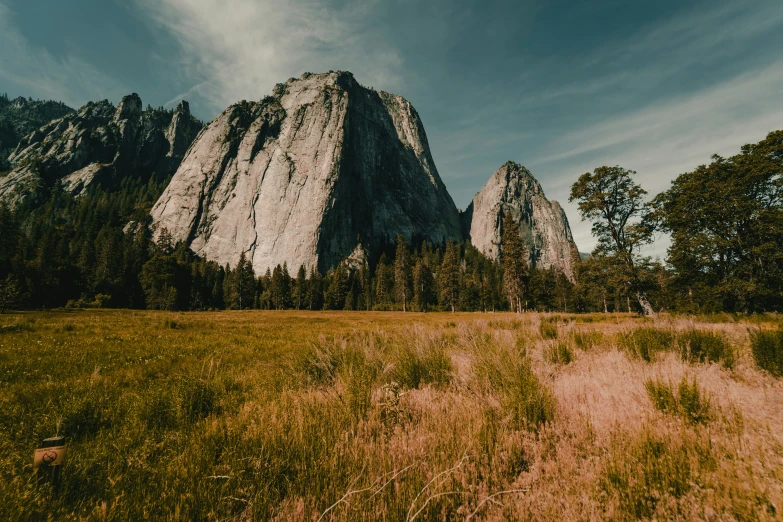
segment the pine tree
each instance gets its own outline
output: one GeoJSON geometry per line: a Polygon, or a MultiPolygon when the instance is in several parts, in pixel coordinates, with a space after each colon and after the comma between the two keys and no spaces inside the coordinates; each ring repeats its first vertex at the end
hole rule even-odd
{"type": "Polygon", "coordinates": [[[270,287],[270,294],[273,308],[279,310],[290,308],[290,299],[291,279],[287,269],[287,265],[285,262],[282,266],[278,264],[272,272],[270,287]]]}
{"type": "Polygon", "coordinates": [[[11,275],[8,275],[4,280],[0,281],[0,313],[4,313],[6,309],[16,306],[18,304],[19,296],[18,288],[15,281],[11,275]]]}
{"type": "Polygon", "coordinates": [[[307,299],[307,288],[306,273],[304,265],[301,265],[297,273],[296,282],[296,309],[299,310],[304,306],[307,299]]]}
{"type": "Polygon", "coordinates": [[[382,304],[389,304],[393,302],[394,276],[393,270],[389,267],[387,258],[384,252],[380,258],[376,268],[375,279],[376,279],[375,288],[376,302],[382,304]]]}
{"type": "Polygon", "coordinates": [[[170,233],[167,228],[163,227],[160,231],[160,233],[156,242],[156,245],[160,252],[165,255],[169,255],[173,252],[174,248],[174,242],[172,237],[170,233]]]}
{"type": "Polygon", "coordinates": [[[413,300],[418,311],[427,312],[430,306],[435,300],[435,288],[433,274],[429,268],[422,259],[418,259],[414,268],[414,291],[413,300]]]}
{"type": "Polygon", "coordinates": [[[438,276],[441,297],[441,301],[454,312],[459,301],[460,281],[460,271],[459,246],[453,240],[449,240],[446,246],[438,276]]]}
{"type": "Polygon", "coordinates": [[[321,275],[315,268],[311,268],[310,276],[308,281],[309,285],[308,297],[309,299],[309,310],[319,310],[323,309],[324,303],[323,280],[321,275]]]}
{"type": "Polygon", "coordinates": [[[342,263],[331,273],[330,283],[327,289],[325,298],[327,309],[336,310],[340,310],[344,309],[346,305],[346,301],[350,288],[349,286],[350,282],[347,268],[342,263]]]}
{"type": "Polygon", "coordinates": [[[369,311],[373,309],[373,288],[371,272],[369,266],[365,263],[360,267],[358,275],[361,283],[360,308],[369,311]]]}
{"type": "Polygon", "coordinates": [[[402,302],[403,312],[407,312],[407,303],[410,298],[411,292],[411,275],[410,256],[403,236],[399,234],[396,240],[396,251],[394,269],[394,286],[397,299],[402,302]]]}
{"type": "Polygon", "coordinates": [[[523,309],[523,301],[525,297],[525,288],[529,273],[526,258],[526,250],[520,234],[519,226],[509,212],[504,218],[500,249],[504,275],[504,285],[512,310],[521,313],[523,309]]]}
{"type": "Polygon", "coordinates": [[[240,310],[253,307],[256,288],[255,276],[251,260],[247,259],[244,252],[241,255],[234,274],[235,294],[237,299],[235,303],[240,310]]]}

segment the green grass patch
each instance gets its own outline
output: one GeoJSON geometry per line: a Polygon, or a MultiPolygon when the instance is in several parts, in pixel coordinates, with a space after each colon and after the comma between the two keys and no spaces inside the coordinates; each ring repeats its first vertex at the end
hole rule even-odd
{"type": "Polygon", "coordinates": [[[561,364],[566,365],[571,363],[575,358],[575,353],[568,340],[560,340],[547,346],[544,351],[544,355],[547,361],[553,364],[561,364]]]}
{"type": "Polygon", "coordinates": [[[667,413],[680,416],[688,422],[694,424],[703,424],[712,418],[712,409],[709,399],[698,384],[695,378],[691,381],[684,377],[676,388],[672,383],[652,379],[648,379],[645,384],[648,395],[653,405],[657,410],[667,413]]]}
{"type": "Polygon", "coordinates": [[[756,364],[761,368],[767,371],[774,376],[778,377],[783,376],[783,329],[776,330],[756,330],[750,332],[751,351],[756,364]]]}
{"type": "Polygon", "coordinates": [[[713,363],[719,363],[728,368],[733,368],[736,358],[735,351],[724,335],[718,332],[692,329],[678,335],[678,343],[680,347],[680,353],[683,359],[690,362],[713,363]]]}
{"type": "Polygon", "coordinates": [[[643,327],[619,334],[618,339],[619,346],[633,357],[644,360],[648,362],[653,362],[659,353],[673,350],[675,343],[675,335],[671,330],[648,327],[643,327]]]}
{"type": "Polygon", "coordinates": [[[620,520],[634,520],[656,518],[661,520],[677,518],[678,504],[696,486],[703,482],[702,473],[713,467],[715,460],[708,442],[685,431],[677,437],[665,437],[647,429],[635,438],[618,438],[613,443],[600,482],[601,490],[618,503],[620,520]]]}
{"type": "Polygon", "coordinates": [[[543,339],[556,339],[558,336],[558,326],[556,321],[546,320],[541,320],[539,328],[539,333],[543,339]]]}
{"type": "Polygon", "coordinates": [[[588,351],[602,342],[604,337],[603,332],[592,330],[587,330],[585,331],[575,331],[573,334],[573,340],[576,347],[584,351],[588,351]]]}

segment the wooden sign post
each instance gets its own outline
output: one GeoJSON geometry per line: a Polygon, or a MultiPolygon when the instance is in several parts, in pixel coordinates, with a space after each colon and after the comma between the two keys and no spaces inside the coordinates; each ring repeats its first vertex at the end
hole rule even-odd
{"type": "Polygon", "coordinates": [[[55,493],[59,491],[61,481],[62,465],[65,461],[66,451],[65,441],[64,437],[51,437],[43,440],[40,445],[35,451],[34,458],[34,468],[36,468],[38,473],[38,483],[42,484],[51,483],[55,493]]]}

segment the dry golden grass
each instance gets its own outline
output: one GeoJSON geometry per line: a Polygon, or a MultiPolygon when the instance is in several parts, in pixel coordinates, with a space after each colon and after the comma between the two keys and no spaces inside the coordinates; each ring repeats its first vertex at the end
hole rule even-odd
{"type": "Polygon", "coordinates": [[[329,313],[277,312],[166,313],[117,311],[81,311],[0,315],[0,520],[405,520],[777,520],[783,509],[783,382],[754,364],[748,332],[773,328],[777,316],[750,324],[724,318],[661,317],[654,322],[625,315],[329,313]],[[59,496],[36,484],[31,455],[39,440],[58,433],[68,437],[70,452],[59,496]],[[655,407],[649,381],[671,390],[677,407],[655,407]],[[698,345],[717,355],[699,359],[691,348],[698,345]],[[640,356],[639,345],[657,342],[647,358],[640,356]]]}

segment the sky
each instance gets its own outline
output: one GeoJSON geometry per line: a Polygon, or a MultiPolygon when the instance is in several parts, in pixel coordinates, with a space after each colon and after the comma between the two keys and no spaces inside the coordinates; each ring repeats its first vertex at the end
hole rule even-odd
{"type": "MultiPolygon", "coordinates": [[[[0,91],[16,96],[61,100],[76,108],[91,100],[108,99],[116,104],[124,94],[136,91],[147,105],[172,107],[185,98],[195,116],[207,122],[238,100],[261,100],[277,83],[309,71],[348,70],[364,85],[402,95],[415,106],[423,121],[436,165],[457,206],[464,209],[494,171],[509,159],[522,164],[540,181],[548,198],[558,200],[564,206],[580,251],[589,252],[594,245],[589,223],[581,222],[575,203],[568,203],[569,188],[579,175],[602,165],[618,165],[637,172],[637,180],[652,196],[667,188],[674,177],[710,161],[711,154],[732,155],[745,143],[756,142],[783,125],[783,3],[779,0],[739,0],[629,2],[617,0],[576,1],[338,0],[0,0],[0,91]]],[[[665,257],[667,238],[661,237],[646,253],[665,257]]]]}

